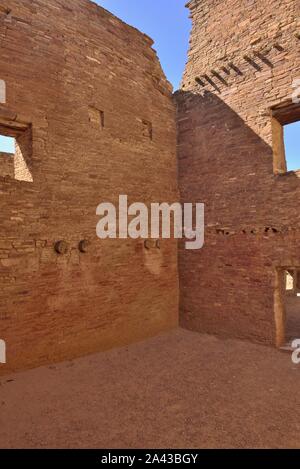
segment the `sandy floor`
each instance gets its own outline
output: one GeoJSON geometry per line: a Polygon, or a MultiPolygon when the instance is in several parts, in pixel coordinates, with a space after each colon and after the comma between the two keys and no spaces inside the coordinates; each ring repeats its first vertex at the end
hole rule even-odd
{"type": "Polygon", "coordinates": [[[0,447],[55,447],[64,448],[77,447],[116,448],[237,447],[300,447],[300,365],[293,365],[289,354],[269,348],[238,341],[226,341],[177,329],[170,333],[130,347],[88,357],[47,368],[43,368],[3,378],[0,382],[0,447]]]}

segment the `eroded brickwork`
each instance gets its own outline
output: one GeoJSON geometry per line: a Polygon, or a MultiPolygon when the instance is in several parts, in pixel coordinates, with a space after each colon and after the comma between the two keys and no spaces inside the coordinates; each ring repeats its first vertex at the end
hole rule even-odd
{"type": "Polygon", "coordinates": [[[2,175],[0,182],[1,229],[0,234],[0,336],[7,344],[7,365],[1,367],[0,372],[52,362],[135,341],[177,325],[178,309],[177,242],[162,240],[160,249],[145,250],[142,240],[99,240],[96,236],[96,206],[103,201],[117,203],[119,194],[128,194],[129,203],[140,201],[147,203],[162,201],[175,202],[177,198],[175,115],[170,86],[164,76],[150,39],[91,2],[83,0],[7,0],[0,3],[0,78],[7,83],[7,103],[0,106],[0,124],[18,136],[20,145],[15,158],[15,170],[21,174],[20,180],[2,175]],[[66,241],[68,253],[60,256],[53,247],[58,240],[66,241]],[[81,252],[78,245],[82,239],[90,242],[87,252],[81,252]]]}
{"type": "Polygon", "coordinates": [[[282,266],[300,266],[299,208],[300,196],[300,180],[296,172],[275,175],[273,169],[272,128],[271,108],[291,101],[293,79],[300,78],[299,0],[196,0],[189,3],[193,24],[189,56],[181,91],[177,94],[180,188],[183,201],[205,202],[206,208],[206,238],[204,250],[191,252],[182,250],[180,256],[181,296],[181,324],[190,329],[222,335],[246,338],[267,343],[274,343],[276,334],[275,305],[281,301],[276,272],[282,266]]]}

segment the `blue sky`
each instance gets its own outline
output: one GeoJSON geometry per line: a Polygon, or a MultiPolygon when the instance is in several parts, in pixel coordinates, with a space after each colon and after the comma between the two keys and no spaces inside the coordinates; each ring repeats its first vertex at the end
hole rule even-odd
{"type": "MultiPolygon", "coordinates": [[[[189,17],[189,11],[184,7],[188,0],[96,0],[97,3],[113,13],[127,23],[133,25],[143,32],[149,35],[155,42],[154,47],[157,51],[164,71],[168,79],[173,85],[175,90],[178,89],[187,57],[191,24],[189,17]]],[[[289,170],[300,169],[300,122],[285,127],[285,137],[287,165],[289,170]]]]}
{"type": "Polygon", "coordinates": [[[13,138],[7,137],[0,135],[0,152],[14,153],[15,151],[15,141],[13,138]]]}
{"type": "MultiPolygon", "coordinates": [[[[132,25],[148,35],[155,41],[154,48],[156,49],[166,76],[173,85],[175,90],[178,89],[184,69],[187,56],[191,23],[189,17],[189,11],[184,7],[188,0],[96,0],[97,3],[113,13],[127,23],[132,25]]],[[[286,154],[288,170],[300,169],[300,122],[285,127],[285,134],[286,154]]],[[[13,142],[0,137],[0,151],[14,152],[13,142]]]]}
{"type": "Polygon", "coordinates": [[[296,122],[296,123],[285,126],[284,130],[285,136],[285,142],[286,158],[287,162],[288,170],[293,170],[300,169],[300,122],[296,122]]]}
{"type": "Polygon", "coordinates": [[[166,76],[173,85],[174,89],[178,89],[185,65],[189,43],[189,37],[191,26],[191,21],[189,18],[189,11],[185,6],[188,0],[96,0],[97,3],[113,13],[127,23],[137,28],[151,37],[155,42],[154,47],[157,52],[166,76]]]}

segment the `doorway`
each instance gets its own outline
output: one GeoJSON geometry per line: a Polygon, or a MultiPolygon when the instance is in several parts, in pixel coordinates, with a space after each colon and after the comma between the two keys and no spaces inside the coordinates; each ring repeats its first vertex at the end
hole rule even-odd
{"type": "Polygon", "coordinates": [[[300,339],[300,267],[286,267],[277,271],[277,283],[275,293],[275,314],[277,333],[277,346],[282,347],[290,346],[295,339],[300,339]]]}

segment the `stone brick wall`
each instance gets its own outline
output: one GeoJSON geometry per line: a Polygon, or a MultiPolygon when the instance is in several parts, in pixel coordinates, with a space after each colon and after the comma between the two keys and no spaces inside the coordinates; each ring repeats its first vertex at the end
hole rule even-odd
{"type": "Polygon", "coordinates": [[[142,339],[176,326],[178,319],[177,243],[173,240],[161,241],[161,249],[145,250],[142,240],[99,240],[96,236],[96,208],[101,201],[117,203],[119,194],[128,194],[129,202],[142,201],[148,204],[159,201],[175,202],[178,198],[177,183],[175,113],[170,84],[166,81],[150,39],[91,2],[83,0],[6,0],[0,2],[0,79],[6,80],[7,104],[0,106],[0,124],[8,127],[8,133],[22,135],[19,147],[23,159],[18,167],[23,180],[0,177],[0,292],[0,338],[6,341],[8,363],[0,369],[1,373],[69,358],[142,339]],[[53,245],[63,239],[68,245],[67,255],[57,255],[53,245]],[[88,252],[82,254],[77,246],[85,238],[90,243],[88,252]]]}
{"type": "Polygon", "coordinates": [[[227,336],[244,338],[266,343],[279,343],[284,333],[277,309],[282,294],[280,280],[281,266],[300,266],[299,208],[300,196],[299,173],[274,174],[273,161],[271,108],[291,102],[293,80],[300,77],[299,0],[196,0],[189,3],[193,25],[188,62],[182,83],[182,89],[176,96],[178,108],[178,131],[180,190],[183,201],[205,202],[206,208],[206,240],[204,250],[188,252],[181,250],[180,259],[181,299],[181,324],[189,329],[227,336]]]}
{"type": "Polygon", "coordinates": [[[14,155],[9,153],[0,152],[0,176],[4,177],[8,176],[13,178],[14,176],[14,155]]]}

